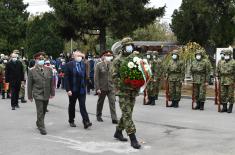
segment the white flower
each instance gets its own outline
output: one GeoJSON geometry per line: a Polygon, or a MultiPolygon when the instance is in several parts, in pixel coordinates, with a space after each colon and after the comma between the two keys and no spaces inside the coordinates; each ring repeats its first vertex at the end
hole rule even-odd
{"type": "Polygon", "coordinates": [[[144,63],[147,64],[148,63],[147,59],[143,59],[144,63]]]}
{"type": "Polygon", "coordinates": [[[133,62],[129,62],[128,65],[128,66],[131,70],[134,66],[134,63],[133,62]]]}
{"type": "Polygon", "coordinates": [[[134,57],[133,60],[134,64],[135,63],[138,61],[139,61],[140,58],[136,57],[134,57]]]}

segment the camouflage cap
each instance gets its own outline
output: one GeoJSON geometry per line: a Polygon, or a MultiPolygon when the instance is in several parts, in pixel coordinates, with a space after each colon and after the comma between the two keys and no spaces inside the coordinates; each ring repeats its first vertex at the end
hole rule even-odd
{"type": "Polygon", "coordinates": [[[152,54],[154,52],[152,51],[147,51],[146,54],[152,54]]]}
{"type": "Polygon", "coordinates": [[[203,55],[204,51],[202,50],[196,50],[196,53],[194,54],[199,54],[203,55]]]}
{"type": "Polygon", "coordinates": [[[224,54],[227,55],[232,55],[233,52],[230,50],[224,50],[224,54]]]}
{"type": "Polygon", "coordinates": [[[15,49],[15,51],[14,49],[12,53],[19,54],[20,54],[19,50],[15,49]]]}
{"type": "Polygon", "coordinates": [[[127,45],[134,44],[133,39],[129,37],[126,37],[121,40],[121,44],[122,46],[127,45]]]}

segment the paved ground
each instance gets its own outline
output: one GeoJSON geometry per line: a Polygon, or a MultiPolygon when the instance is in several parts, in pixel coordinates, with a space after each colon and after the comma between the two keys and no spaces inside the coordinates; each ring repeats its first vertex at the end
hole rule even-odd
{"type": "MultiPolygon", "coordinates": [[[[178,109],[170,108],[166,108],[164,104],[165,102],[164,98],[160,98],[156,106],[142,106],[142,96],[138,96],[134,112],[134,118],[137,129],[137,135],[139,140],[143,146],[141,150],[135,150],[130,147],[129,143],[122,143],[117,141],[112,137],[115,130],[115,125],[111,124],[110,115],[107,100],[104,109],[104,123],[97,122],[95,118],[95,113],[97,96],[87,95],[87,107],[91,120],[93,124],[92,128],[88,130],[84,130],[81,121],[81,117],[78,110],[76,114],[76,124],[79,126],[75,128],[70,128],[67,122],[68,118],[67,113],[68,100],[65,92],[61,90],[57,90],[56,97],[50,101],[49,112],[46,116],[46,124],[48,135],[44,136],[40,135],[35,126],[36,115],[35,104],[29,102],[25,104],[20,104],[21,108],[13,112],[10,108],[10,100],[0,100],[0,155],[78,155],[97,154],[108,155],[112,154],[159,155],[235,155],[235,113],[229,114],[226,113],[222,114],[217,112],[217,108],[210,99],[205,106],[205,111],[191,111],[191,99],[183,99],[178,109]]],[[[120,111],[117,103],[118,115],[120,117],[120,111]]]]}

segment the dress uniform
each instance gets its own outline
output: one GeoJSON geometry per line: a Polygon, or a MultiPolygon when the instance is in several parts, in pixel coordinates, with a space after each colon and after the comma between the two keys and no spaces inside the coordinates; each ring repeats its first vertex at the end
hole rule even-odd
{"type": "Polygon", "coordinates": [[[28,98],[31,102],[34,98],[36,104],[37,116],[37,120],[36,124],[41,134],[43,135],[47,134],[45,127],[44,120],[49,100],[49,98],[51,98],[55,96],[55,94],[53,86],[53,76],[52,69],[44,66],[44,53],[42,52],[38,52],[40,53],[35,54],[36,64],[33,68],[29,70],[28,79],[28,98]]]}

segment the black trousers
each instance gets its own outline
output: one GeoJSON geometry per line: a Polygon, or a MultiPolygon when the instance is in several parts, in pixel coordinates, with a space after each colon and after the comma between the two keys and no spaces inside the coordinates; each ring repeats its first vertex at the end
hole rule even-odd
{"type": "Polygon", "coordinates": [[[88,122],[90,122],[89,117],[87,112],[85,103],[86,101],[86,94],[81,94],[83,95],[73,92],[71,97],[70,95],[69,98],[69,105],[68,109],[69,119],[69,123],[73,123],[75,118],[75,111],[76,103],[77,99],[79,101],[79,105],[80,111],[83,121],[83,123],[88,122]]]}
{"type": "Polygon", "coordinates": [[[19,83],[10,83],[11,97],[11,106],[14,107],[18,105],[19,94],[21,85],[20,81],[19,83]]]}

